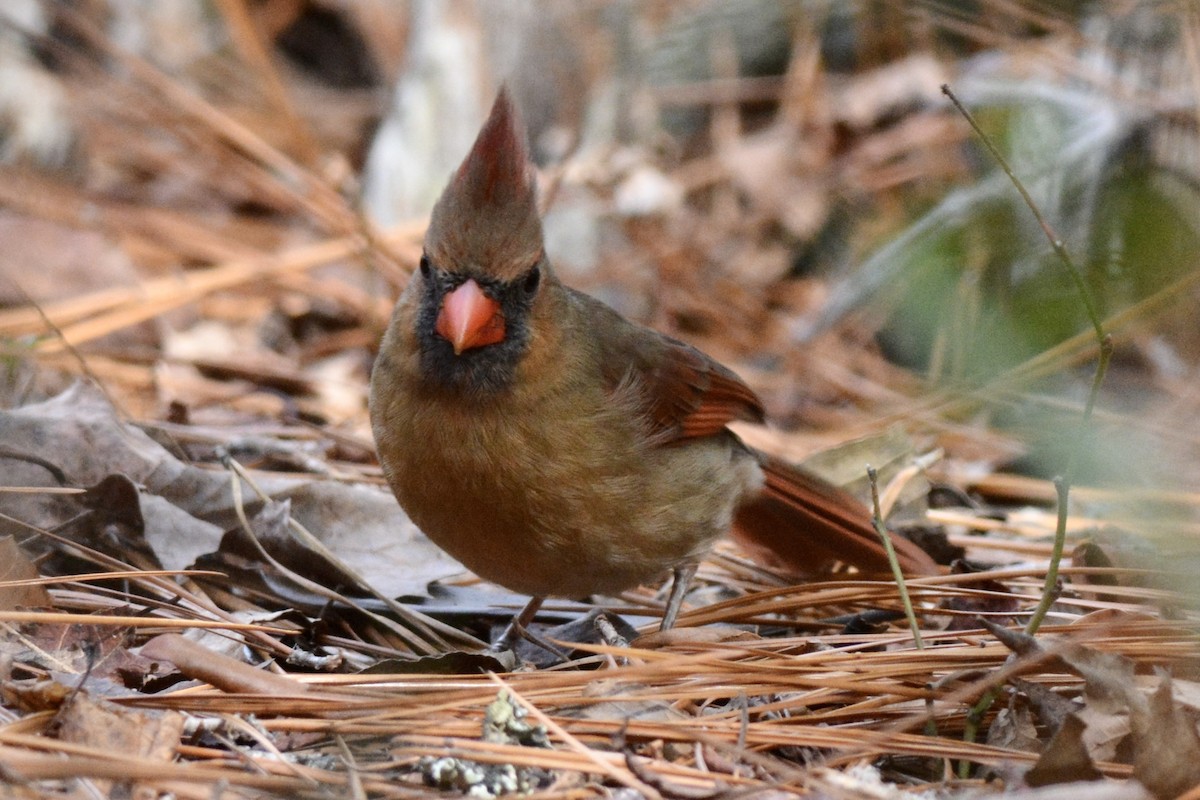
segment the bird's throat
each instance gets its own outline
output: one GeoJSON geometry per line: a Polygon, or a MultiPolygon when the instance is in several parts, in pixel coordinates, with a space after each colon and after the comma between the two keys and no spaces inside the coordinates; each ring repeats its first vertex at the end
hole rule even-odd
{"type": "Polygon", "coordinates": [[[496,395],[510,391],[519,364],[526,352],[529,340],[529,304],[516,293],[492,290],[485,292],[473,279],[441,286],[431,283],[423,293],[415,331],[419,347],[420,372],[424,382],[443,395],[455,396],[468,401],[494,399],[496,395]]]}

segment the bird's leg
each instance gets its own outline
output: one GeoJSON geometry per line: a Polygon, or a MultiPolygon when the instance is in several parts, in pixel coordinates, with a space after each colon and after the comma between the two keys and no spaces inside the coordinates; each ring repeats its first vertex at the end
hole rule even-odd
{"type": "Polygon", "coordinates": [[[563,661],[568,661],[567,655],[551,643],[531,632],[528,628],[543,604],[545,598],[534,596],[513,619],[496,642],[492,645],[492,649],[497,650],[509,649],[514,650],[518,639],[524,639],[545,650],[563,661]]]}
{"type": "Polygon", "coordinates": [[[516,642],[518,638],[527,638],[529,634],[527,627],[533,620],[544,602],[544,597],[533,596],[522,609],[510,622],[502,634],[492,646],[496,649],[511,649],[516,642]]]}
{"type": "Polygon", "coordinates": [[[697,570],[698,564],[693,561],[677,566],[673,570],[673,580],[667,603],[659,630],[665,631],[673,627],[690,583],[697,570]]]}

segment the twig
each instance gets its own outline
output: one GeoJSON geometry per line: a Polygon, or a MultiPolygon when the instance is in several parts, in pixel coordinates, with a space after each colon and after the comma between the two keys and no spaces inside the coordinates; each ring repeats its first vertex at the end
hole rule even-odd
{"type": "Polygon", "coordinates": [[[902,571],[889,533],[883,521],[879,496],[877,471],[869,465],[867,471],[870,486],[873,507],[872,524],[882,540],[887,556],[888,561],[896,581],[900,598],[914,638],[916,649],[924,649],[920,630],[902,571]]]}
{"type": "MultiPolygon", "coordinates": [[[[1057,522],[1052,554],[1039,604],[1024,631],[1031,636],[1037,631],[1058,595],[1058,575],[1065,544],[1070,488],[1077,463],[1089,430],[1095,404],[1113,349],[1111,335],[1106,334],[1097,309],[1080,271],[1074,263],[1061,239],[1047,221],[1027,190],[998,149],[946,83],[940,88],[972,127],[1013,184],[1041,227],[1054,251],[1066,268],[1079,293],[1094,331],[1100,350],[1096,369],[1086,405],[1079,422],[1079,432],[1062,475],[1055,478],[1058,506],[1057,522]]],[[[963,736],[968,741],[973,741],[982,717],[999,696],[999,687],[993,687],[971,708],[963,736]]],[[[959,772],[962,777],[967,769],[967,762],[960,762],[959,772]]]]}
{"type": "Polygon", "coordinates": [[[1097,340],[1102,341],[1105,336],[1098,311],[1083,279],[1082,275],[1073,262],[1063,242],[1045,218],[1029,193],[998,149],[970,113],[962,104],[947,84],[943,84],[941,90],[951,101],[968,122],[1013,184],[1041,227],[1056,254],[1068,269],[1069,274],[1075,283],[1094,329],[1097,340]]]}

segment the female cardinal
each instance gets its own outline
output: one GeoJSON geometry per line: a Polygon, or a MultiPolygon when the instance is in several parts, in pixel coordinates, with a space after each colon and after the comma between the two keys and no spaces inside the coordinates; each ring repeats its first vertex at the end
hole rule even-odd
{"type": "MultiPolygon", "coordinates": [[[[762,402],[736,375],[697,349],[626,320],[601,302],[561,284],[547,261],[523,126],[506,90],[502,89],[476,141],[432,211],[419,267],[396,306],[372,375],[370,397],[372,425],[384,474],[404,510],[431,539],[479,576],[534,598],[517,619],[528,623],[544,597],[615,593],[675,570],[675,580],[661,627],[671,626],[696,563],[717,538],[732,530],[758,555],[795,571],[810,571],[834,559],[871,569],[886,568],[885,552],[863,508],[854,498],[824,481],[745,446],[725,425],[736,419],[762,421],[762,402]]],[[[894,540],[902,565],[908,572],[929,572],[934,563],[908,540],[894,540]]]]}

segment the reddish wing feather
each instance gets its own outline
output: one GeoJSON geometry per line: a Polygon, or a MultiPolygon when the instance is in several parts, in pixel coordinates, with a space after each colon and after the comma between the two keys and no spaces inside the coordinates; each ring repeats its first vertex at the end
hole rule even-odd
{"type": "Polygon", "coordinates": [[[580,306],[589,330],[602,329],[607,335],[592,340],[599,351],[599,365],[610,391],[616,392],[631,388],[642,396],[644,413],[650,428],[648,432],[658,443],[665,444],[718,434],[731,422],[738,419],[757,422],[764,421],[764,410],[758,397],[737,375],[698,350],[678,340],[631,324],[606,305],[586,295],[567,289],[569,297],[580,306]]]}
{"type": "Polygon", "coordinates": [[[663,336],[664,347],[657,354],[657,361],[652,368],[641,370],[638,376],[646,393],[649,415],[656,432],[664,436],[666,442],[716,435],[730,422],[738,419],[761,422],[765,416],[761,401],[734,373],[686,344],[663,336]]]}
{"type": "Polygon", "coordinates": [[[757,422],[764,422],[764,412],[759,399],[739,378],[721,368],[708,371],[709,385],[700,402],[682,421],[681,434],[684,438],[709,436],[723,429],[729,422],[739,419],[757,422]]]}

